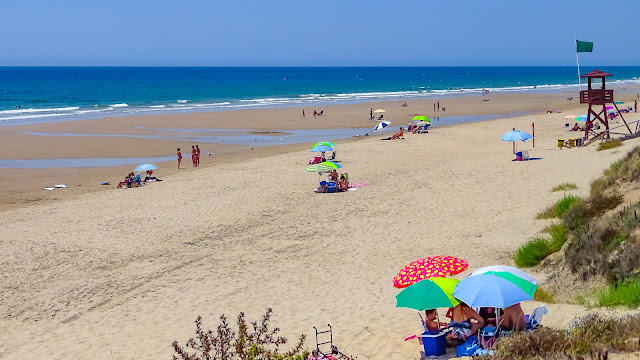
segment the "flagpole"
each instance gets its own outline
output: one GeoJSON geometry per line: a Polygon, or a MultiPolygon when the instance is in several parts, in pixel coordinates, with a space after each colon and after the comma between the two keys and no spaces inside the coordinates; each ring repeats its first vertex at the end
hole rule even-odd
{"type": "Polygon", "coordinates": [[[577,38],[575,40],[576,50],[576,54],[577,66],[578,74],[579,86],[581,92],[581,81],[580,74],[579,59],[577,45],[577,38]]]}

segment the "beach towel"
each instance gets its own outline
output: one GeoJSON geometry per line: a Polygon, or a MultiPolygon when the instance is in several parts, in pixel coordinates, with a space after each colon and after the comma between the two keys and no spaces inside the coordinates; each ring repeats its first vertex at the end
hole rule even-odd
{"type": "Polygon", "coordinates": [[[456,347],[456,354],[458,357],[467,356],[473,356],[479,348],[478,341],[478,337],[474,335],[475,336],[470,336],[464,343],[456,347]]]}
{"type": "Polygon", "coordinates": [[[367,183],[350,183],[349,186],[349,188],[360,188],[365,187],[371,185],[367,183]]]}
{"type": "Polygon", "coordinates": [[[51,191],[55,190],[54,189],[53,187],[47,187],[45,188],[44,189],[44,190],[51,191]]]}
{"type": "Polygon", "coordinates": [[[110,185],[110,182],[103,182],[99,185],[110,185]]]}
{"type": "Polygon", "coordinates": [[[64,184],[60,184],[58,185],[54,185],[53,188],[68,188],[68,186],[64,184]]]}

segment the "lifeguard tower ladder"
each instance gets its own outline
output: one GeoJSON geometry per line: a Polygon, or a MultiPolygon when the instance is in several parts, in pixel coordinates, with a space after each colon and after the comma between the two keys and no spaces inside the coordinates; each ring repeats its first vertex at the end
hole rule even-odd
{"type": "Polygon", "coordinates": [[[613,90],[607,90],[605,86],[605,77],[613,75],[599,70],[595,70],[581,76],[588,79],[588,86],[587,90],[580,91],[580,103],[589,105],[585,127],[584,146],[588,145],[599,139],[610,139],[610,129],[607,114],[606,104],[612,104],[629,131],[629,135],[633,133],[614,101],[613,90]],[[603,131],[594,129],[594,121],[599,121],[604,127],[603,131]],[[598,78],[601,82],[601,87],[598,88],[598,78]],[[597,111],[601,105],[601,110],[597,111]]]}

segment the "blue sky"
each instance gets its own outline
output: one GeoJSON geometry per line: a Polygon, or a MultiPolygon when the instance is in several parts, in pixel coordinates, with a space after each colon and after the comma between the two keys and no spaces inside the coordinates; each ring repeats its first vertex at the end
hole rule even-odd
{"type": "Polygon", "coordinates": [[[601,15],[595,9],[602,8],[602,3],[594,1],[448,0],[409,0],[405,1],[353,0],[280,1],[276,0],[174,0],[1,0],[0,65],[105,65],[246,66],[300,66],[541,65],[575,65],[574,38],[595,42],[594,53],[581,54],[581,65],[640,65],[640,48],[637,37],[637,1],[626,0],[616,1],[601,15]],[[604,31],[594,25],[604,21],[604,31]]]}

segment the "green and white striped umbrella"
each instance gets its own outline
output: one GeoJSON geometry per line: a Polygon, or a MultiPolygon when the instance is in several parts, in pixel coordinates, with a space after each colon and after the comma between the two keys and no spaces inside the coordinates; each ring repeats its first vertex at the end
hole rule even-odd
{"type": "Polygon", "coordinates": [[[311,165],[306,168],[305,167],[305,171],[310,172],[318,172],[320,173],[335,170],[333,169],[338,169],[342,167],[341,165],[330,161],[326,161],[321,163],[311,165]]]}

